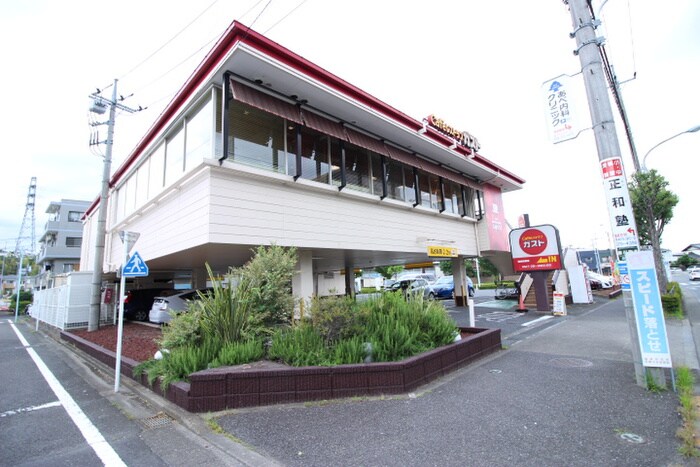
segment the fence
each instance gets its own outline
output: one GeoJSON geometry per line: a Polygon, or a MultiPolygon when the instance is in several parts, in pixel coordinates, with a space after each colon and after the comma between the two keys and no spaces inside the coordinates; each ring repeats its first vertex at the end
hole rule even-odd
{"type": "MultiPolygon", "coordinates": [[[[30,313],[32,317],[62,330],[87,327],[89,319],[92,287],[91,283],[92,273],[86,272],[73,272],[65,275],[65,280],[56,281],[57,285],[52,288],[35,291],[34,298],[30,313]]],[[[100,324],[109,324],[114,321],[116,296],[115,291],[111,285],[103,290],[100,314],[100,324]],[[108,296],[111,300],[104,300],[108,296]],[[106,291],[111,289],[111,293],[106,291]]]]}

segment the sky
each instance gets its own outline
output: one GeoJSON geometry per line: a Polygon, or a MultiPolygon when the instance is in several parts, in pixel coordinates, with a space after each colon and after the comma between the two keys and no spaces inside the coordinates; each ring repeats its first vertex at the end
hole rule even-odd
{"type": "MultiPolygon", "coordinates": [[[[110,98],[114,79],[125,106],[146,109],[135,113],[121,112],[116,118],[112,172],[121,164],[230,23],[235,19],[416,119],[436,114],[454,127],[475,135],[481,144],[480,154],[526,180],[524,189],[503,195],[506,220],[515,228],[520,214],[528,214],[532,225],[551,224],[559,230],[562,245],[588,249],[611,247],[608,215],[593,132],[584,129],[576,139],[554,144],[548,139],[542,83],[562,74],[572,75],[575,112],[583,129],[591,124],[574,40],[569,9],[562,1],[472,0],[467,2],[400,0],[369,1],[287,0],[189,1],[27,0],[20,2],[0,0],[0,39],[4,72],[0,76],[0,151],[4,176],[0,200],[0,248],[14,249],[25,216],[31,178],[37,179],[34,215],[37,242],[50,215],[45,214],[50,202],[63,199],[96,200],[101,188],[103,158],[88,145],[91,128],[88,123],[89,95],[99,89],[110,98]]],[[[605,37],[608,55],[617,73],[640,160],[660,141],[700,125],[700,1],[670,0],[661,4],[644,0],[611,0],[593,3],[602,22],[597,35],[605,37]]],[[[650,151],[645,166],[660,171],[680,200],[663,235],[662,246],[676,252],[700,240],[700,216],[697,211],[700,137],[700,132],[678,136],[650,151]]],[[[617,118],[617,132],[628,179],[634,170],[623,128],[617,118]]],[[[102,140],[106,137],[106,126],[96,126],[102,140]]],[[[31,217],[23,236],[31,236],[31,217]]]]}

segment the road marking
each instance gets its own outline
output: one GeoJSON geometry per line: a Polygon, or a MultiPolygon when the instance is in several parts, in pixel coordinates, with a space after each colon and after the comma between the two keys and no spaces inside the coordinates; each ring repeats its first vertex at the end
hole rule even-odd
{"type": "Polygon", "coordinates": [[[542,321],[544,321],[552,318],[555,316],[547,315],[522,324],[521,326],[530,326],[542,321]]]}
{"type": "Polygon", "coordinates": [[[108,466],[126,466],[119,456],[107,442],[99,431],[92,423],[38,355],[14,324],[9,319],[8,321],[18,338],[57,397],[59,401],[80,431],[85,439],[92,448],[103,463],[108,466]]]}
{"type": "Polygon", "coordinates": [[[37,406],[27,407],[14,410],[10,410],[2,413],[0,413],[0,418],[6,417],[11,415],[15,415],[21,413],[30,412],[48,408],[61,406],[60,400],[37,406]]]}

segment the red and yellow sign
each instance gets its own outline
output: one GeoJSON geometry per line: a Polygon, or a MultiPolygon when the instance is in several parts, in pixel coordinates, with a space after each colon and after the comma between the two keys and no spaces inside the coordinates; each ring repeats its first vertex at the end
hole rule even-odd
{"type": "Polygon", "coordinates": [[[443,120],[432,115],[428,115],[427,120],[428,124],[442,133],[454,139],[458,143],[466,147],[475,152],[480,149],[480,145],[476,137],[465,131],[461,131],[449,125],[443,120]]]}
{"type": "Polygon", "coordinates": [[[543,225],[541,226],[520,228],[512,230],[509,237],[510,239],[512,259],[515,272],[524,272],[536,270],[554,270],[561,269],[561,259],[558,232],[552,225],[543,225]]]}

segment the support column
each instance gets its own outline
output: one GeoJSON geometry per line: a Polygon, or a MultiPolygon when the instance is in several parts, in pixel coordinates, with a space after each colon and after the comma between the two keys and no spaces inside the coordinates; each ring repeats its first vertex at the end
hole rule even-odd
{"type": "Polygon", "coordinates": [[[295,272],[292,279],[292,293],[295,298],[295,316],[301,317],[302,311],[305,316],[307,314],[311,299],[314,294],[313,267],[312,254],[310,250],[298,250],[298,259],[295,268],[295,272]]]}
{"type": "Polygon", "coordinates": [[[466,270],[463,257],[452,258],[452,267],[454,283],[455,305],[458,306],[466,306],[468,301],[468,288],[466,280],[466,270]]]}
{"type": "Polygon", "coordinates": [[[354,296],[356,295],[355,286],[355,281],[354,264],[350,263],[346,261],[344,270],[345,284],[345,295],[354,296]]]}

